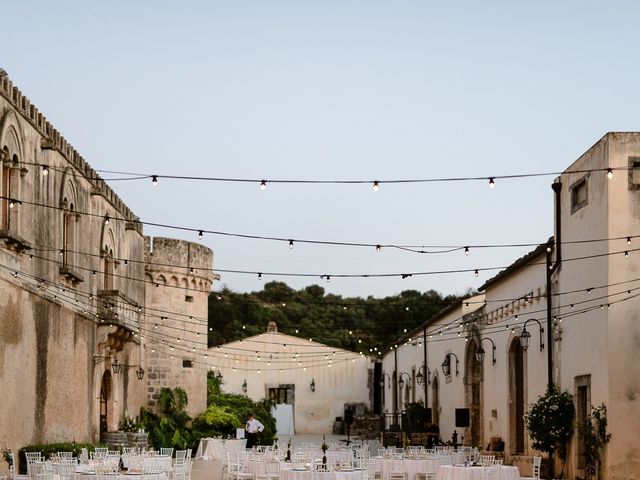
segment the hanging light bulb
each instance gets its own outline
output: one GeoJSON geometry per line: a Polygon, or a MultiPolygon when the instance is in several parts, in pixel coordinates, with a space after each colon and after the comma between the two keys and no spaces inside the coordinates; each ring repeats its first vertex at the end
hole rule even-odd
{"type": "Polygon", "coordinates": [[[49,172],[49,168],[48,165],[42,165],[42,174],[43,176],[47,176],[49,172]]]}
{"type": "Polygon", "coordinates": [[[261,191],[264,191],[266,189],[267,185],[267,181],[263,179],[260,183],[260,187],[259,187],[261,191]]]}
{"type": "Polygon", "coordinates": [[[380,252],[381,250],[381,245],[377,244],[379,245],[376,245],[376,252],[380,252]]]}
{"type": "Polygon", "coordinates": [[[104,218],[104,222],[105,224],[109,224],[110,222],[110,218],[108,214],[106,214],[104,218]]]}
{"type": "Polygon", "coordinates": [[[489,188],[493,189],[495,186],[495,178],[493,177],[489,177],[489,188]]]}
{"type": "Polygon", "coordinates": [[[606,173],[607,177],[609,180],[613,178],[613,170],[612,168],[608,168],[606,173]]]}
{"type": "Polygon", "coordinates": [[[158,184],[158,177],[156,175],[152,175],[152,184],[153,186],[157,186],[158,184]]]}
{"type": "Polygon", "coordinates": [[[293,249],[294,245],[294,242],[291,238],[289,241],[289,249],[293,249]]]}
{"type": "Polygon", "coordinates": [[[630,252],[626,251],[624,253],[625,258],[629,258],[629,253],[630,252]]]}
{"type": "Polygon", "coordinates": [[[262,278],[262,273],[258,273],[258,279],[261,280],[262,278]]]}
{"type": "Polygon", "coordinates": [[[631,245],[631,237],[627,237],[626,240],[627,245],[631,245]]]}
{"type": "Polygon", "coordinates": [[[468,255],[470,251],[468,246],[465,246],[464,249],[464,254],[467,255],[468,255]]]}
{"type": "Polygon", "coordinates": [[[202,240],[203,238],[204,233],[201,229],[198,233],[198,239],[202,240]]]}
{"type": "Polygon", "coordinates": [[[474,272],[475,277],[478,277],[479,275],[479,271],[476,269],[474,272]]]}
{"type": "Polygon", "coordinates": [[[378,192],[380,187],[379,180],[378,182],[377,180],[373,182],[373,190],[374,192],[378,192]]]}

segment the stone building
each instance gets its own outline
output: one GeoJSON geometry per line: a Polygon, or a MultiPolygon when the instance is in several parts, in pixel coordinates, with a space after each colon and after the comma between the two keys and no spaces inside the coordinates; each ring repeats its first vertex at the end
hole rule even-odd
{"type": "Polygon", "coordinates": [[[206,352],[207,296],[214,278],[212,252],[202,245],[178,240],[144,237],[140,220],[5,75],[0,78],[0,385],[4,415],[0,416],[0,444],[14,449],[30,444],[69,440],[98,440],[101,432],[116,430],[123,414],[136,415],[141,405],[153,409],[161,386],[183,386],[189,395],[191,413],[198,413],[206,404],[206,376],[203,368],[193,369],[196,355],[206,352]]]}
{"type": "Polygon", "coordinates": [[[636,360],[640,356],[639,287],[640,258],[636,247],[640,239],[640,132],[613,133],[606,135],[562,173],[552,184],[555,206],[555,233],[550,240],[536,248],[480,287],[483,297],[465,299],[425,322],[423,327],[398,341],[398,348],[383,358],[383,368],[390,382],[386,384],[385,408],[389,413],[404,408],[392,399],[407,395],[423,401],[426,392],[428,405],[444,439],[450,439],[455,429],[466,445],[481,445],[486,448],[492,437],[500,437],[505,442],[505,459],[518,462],[520,456],[534,454],[522,416],[551,383],[573,395],[576,412],[575,431],[569,445],[564,478],[585,478],[587,464],[582,426],[588,421],[593,406],[606,404],[608,431],[612,436],[602,455],[602,474],[609,479],[637,478],[640,473],[637,433],[640,428],[640,366],[636,360]],[[414,385],[412,371],[425,372],[426,356],[427,387],[414,385]],[[418,345],[424,336],[427,341],[426,353],[418,345]],[[402,387],[398,380],[407,371],[402,387]],[[464,417],[456,421],[456,409],[464,417]]]}
{"type": "Polygon", "coordinates": [[[362,413],[371,406],[371,389],[373,372],[371,360],[368,356],[326,345],[304,338],[278,332],[275,322],[270,323],[265,333],[209,348],[214,369],[221,375],[223,390],[229,393],[244,394],[257,401],[263,398],[271,398],[277,405],[278,431],[282,434],[331,433],[335,417],[344,417],[345,405],[360,404],[362,413]]]}

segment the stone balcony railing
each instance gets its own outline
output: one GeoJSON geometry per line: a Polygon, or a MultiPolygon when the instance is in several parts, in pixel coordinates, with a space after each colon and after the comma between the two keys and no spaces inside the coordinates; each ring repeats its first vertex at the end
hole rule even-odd
{"type": "Polygon", "coordinates": [[[118,290],[99,290],[97,293],[97,308],[99,317],[102,322],[111,324],[122,327],[133,332],[139,332],[141,324],[142,307],[118,290]]]}

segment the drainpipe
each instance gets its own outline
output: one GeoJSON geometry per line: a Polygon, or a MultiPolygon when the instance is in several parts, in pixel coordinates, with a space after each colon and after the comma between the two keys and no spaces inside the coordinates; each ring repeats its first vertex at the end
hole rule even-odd
{"type": "Polygon", "coordinates": [[[427,342],[426,325],[423,330],[423,348],[424,370],[424,402],[425,412],[428,408],[428,383],[429,377],[427,363],[427,342]]]}
{"type": "Polygon", "coordinates": [[[555,238],[549,241],[546,251],[546,289],[547,293],[546,297],[547,317],[547,366],[548,388],[549,390],[554,386],[553,375],[553,334],[552,311],[552,276],[558,269],[562,260],[562,249],[561,238],[562,240],[561,221],[561,194],[562,184],[558,177],[551,186],[555,194],[555,238]],[[552,260],[552,255],[554,240],[555,242],[555,264],[552,260]]]}
{"type": "Polygon", "coordinates": [[[398,364],[397,351],[397,347],[394,347],[394,359],[395,363],[393,377],[393,387],[394,417],[394,421],[397,422],[398,412],[398,391],[397,380],[398,364]]]}

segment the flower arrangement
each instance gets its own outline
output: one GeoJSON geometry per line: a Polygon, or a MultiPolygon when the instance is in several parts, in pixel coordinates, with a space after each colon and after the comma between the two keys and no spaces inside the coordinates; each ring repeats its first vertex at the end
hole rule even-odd
{"type": "Polygon", "coordinates": [[[119,431],[126,432],[138,432],[138,422],[126,413],[125,413],[121,419],[119,425],[119,431]]]}
{"type": "Polygon", "coordinates": [[[10,468],[13,466],[13,462],[12,451],[6,447],[5,446],[2,450],[2,452],[3,458],[10,468]]]}

